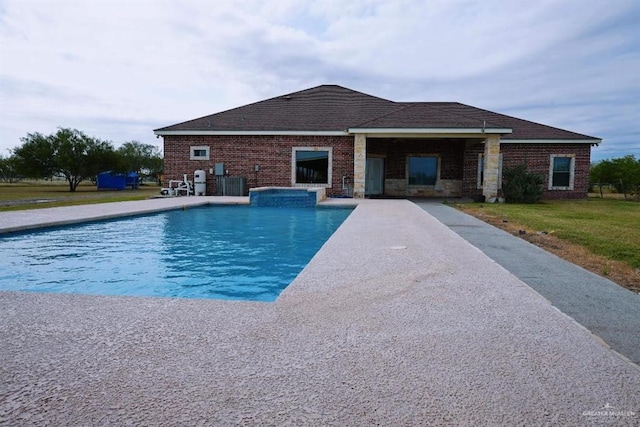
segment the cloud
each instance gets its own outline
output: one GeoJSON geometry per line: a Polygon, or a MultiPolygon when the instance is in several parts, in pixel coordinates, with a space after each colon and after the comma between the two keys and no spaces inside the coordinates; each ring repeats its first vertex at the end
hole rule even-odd
{"type": "MultiPolygon", "coordinates": [[[[80,129],[117,142],[134,139],[156,144],[152,129],[328,82],[399,101],[454,100],[604,138],[608,153],[624,153],[638,138],[637,110],[640,97],[640,36],[636,24],[640,18],[640,6],[634,1],[585,2],[547,0],[527,3],[495,0],[476,1],[364,0],[316,0],[240,1],[100,0],[96,1],[62,0],[54,2],[6,0],[0,4],[0,43],[3,55],[0,76],[0,150],[18,145],[20,137],[32,131],[53,132],[56,127],[76,123],[80,129]]],[[[594,149],[594,157],[605,151],[594,149]]]]}

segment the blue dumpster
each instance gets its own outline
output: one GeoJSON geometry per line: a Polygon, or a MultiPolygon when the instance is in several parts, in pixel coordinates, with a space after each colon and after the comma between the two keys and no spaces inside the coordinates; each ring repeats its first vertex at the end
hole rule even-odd
{"type": "Polygon", "coordinates": [[[127,187],[138,188],[139,184],[139,179],[138,174],[134,172],[124,173],[113,173],[110,171],[101,173],[97,175],[97,189],[119,190],[123,190],[127,187]]]}

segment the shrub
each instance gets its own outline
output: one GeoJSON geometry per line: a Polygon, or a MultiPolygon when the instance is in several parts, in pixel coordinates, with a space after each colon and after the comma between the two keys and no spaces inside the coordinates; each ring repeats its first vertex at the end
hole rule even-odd
{"type": "Polygon", "coordinates": [[[520,165],[512,168],[505,169],[503,176],[503,192],[505,197],[505,201],[509,203],[537,203],[542,197],[544,179],[542,175],[537,174],[527,171],[526,165],[520,165]]]}

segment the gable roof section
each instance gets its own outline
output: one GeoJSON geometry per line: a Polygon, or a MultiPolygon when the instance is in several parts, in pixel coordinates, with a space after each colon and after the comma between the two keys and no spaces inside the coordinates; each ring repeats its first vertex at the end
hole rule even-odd
{"type": "Polygon", "coordinates": [[[455,102],[396,102],[366,94],[336,85],[323,85],[250,104],[192,120],[154,130],[157,135],[254,134],[318,134],[347,135],[351,133],[381,133],[386,132],[427,134],[432,133],[500,133],[503,142],[551,142],[566,141],[597,144],[601,139],[505,115],[455,102]]]}
{"type": "Polygon", "coordinates": [[[310,131],[336,131],[346,133],[347,128],[355,123],[361,123],[403,107],[394,102],[335,85],[324,85],[262,101],[182,123],[158,129],[154,132],[161,134],[168,131],[310,131]]]}
{"type": "Polygon", "coordinates": [[[404,107],[393,111],[388,114],[350,128],[352,132],[365,130],[374,133],[377,129],[400,130],[432,131],[443,130],[469,130],[477,133],[485,131],[492,133],[510,133],[511,129],[503,125],[487,121],[486,118],[465,116],[457,113],[438,108],[430,103],[397,103],[404,107]]]}
{"type": "Polygon", "coordinates": [[[601,139],[545,125],[506,115],[455,102],[430,102],[428,104],[439,109],[472,118],[480,119],[498,123],[505,127],[513,129],[513,133],[501,136],[501,141],[508,140],[574,140],[590,141],[592,143],[599,143],[601,139]]]}

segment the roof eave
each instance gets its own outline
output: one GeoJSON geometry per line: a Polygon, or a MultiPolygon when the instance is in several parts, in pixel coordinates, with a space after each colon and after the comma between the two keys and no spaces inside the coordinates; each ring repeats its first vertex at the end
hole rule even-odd
{"type": "Polygon", "coordinates": [[[585,144],[598,145],[602,143],[602,139],[596,138],[590,139],[502,139],[500,143],[519,144],[585,144]]]}
{"type": "Polygon", "coordinates": [[[165,130],[160,129],[154,130],[154,134],[161,136],[170,136],[174,135],[183,136],[288,136],[347,136],[350,134],[346,131],[303,131],[281,130],[240,131],[222,130],[165,130]]]}
{"type": "Polygon", "coordinates": [[[347,132],[355,134],[382,135],[427,135],[431,136],[440,135],[446,135],[450,136],[455,135],[463,135],[467,136],[472,135],[499,134],[508,134],[512,133],[512,128],[349,128],[347,132]]]}

